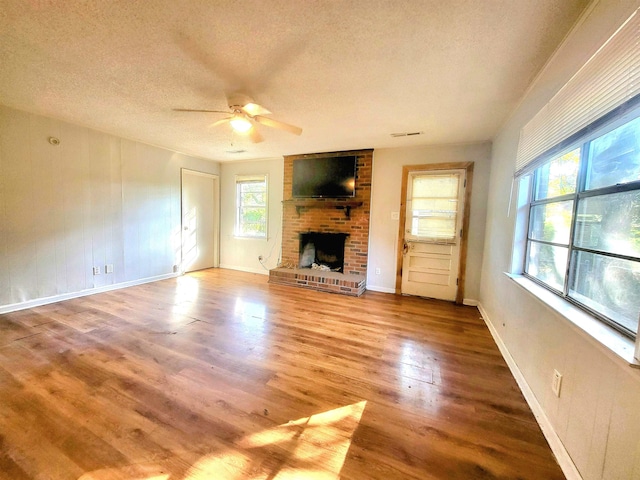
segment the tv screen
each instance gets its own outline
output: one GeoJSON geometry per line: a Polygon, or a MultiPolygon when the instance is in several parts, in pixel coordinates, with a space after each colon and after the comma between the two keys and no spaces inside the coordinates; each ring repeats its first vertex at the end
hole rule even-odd
{"type": "Polygon", "coordinates": [[[329,197],[335,198],[340,197],[354,197],[355,190],[356,156],[343,156],[341,157],[334,157],[299,159],[293,160],[292,196],[298,198],[329,197]]]}

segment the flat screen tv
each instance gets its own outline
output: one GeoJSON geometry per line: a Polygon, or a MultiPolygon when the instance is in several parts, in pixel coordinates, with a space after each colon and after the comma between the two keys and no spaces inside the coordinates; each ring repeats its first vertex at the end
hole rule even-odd
{"type": "Polygon", "coordinates": [[[292,194],[294,198],[330,198],[351,197],[355,195],[356,156],[342,156],[340,157],[306,158],[293,160],[292,194]]]}

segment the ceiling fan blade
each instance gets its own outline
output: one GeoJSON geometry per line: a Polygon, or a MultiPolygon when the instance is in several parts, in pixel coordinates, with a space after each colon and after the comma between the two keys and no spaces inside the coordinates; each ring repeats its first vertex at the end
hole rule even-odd
{"type": "Polygon", "coordinates": [[[253,126],[248,133],[250,138],[253,143],[259,143],[263,141],[264,139],[260,133],[255,126],[253,126]]]}
{"type": "Polygon", "coordinates": [[[227,94],[227,103],[230,109],[234,110],[239,109],[251,116],[258,115],[264,115],[272,113],[268,109],[254,102],[254,100],[249,96],[238,92],[227,94]]]}
{"type": "Polygon", "coordinates": [[[266,115],[271,113],[269,110],[263,107],[262,106],[252,102],[243,105],[241,109],[251,116],[260,115],[266,115]]]}
{"type": "Polygon", "coordinates": [[[190,109],[174,108],[173,111],[182,112],[194,112],[215,113],[223,113],[227,114],[231,112],[227,111],[212,110],[202,109],[190,109]]]}
{"type": "Polygon", "coordinates": [[[221,125],[230,121],[233,117],[226,117],[215,122],[208,126],[211,127],[215,127],[221,125]]]}
{"type": "Polygon", "coordinates": [[[301,135],[302,132],[302,128],[272,119],[267,117],[257,115],[252,118],[257,122],[266,126],[275,128],[289,132],[296,135],[301,135]]]}

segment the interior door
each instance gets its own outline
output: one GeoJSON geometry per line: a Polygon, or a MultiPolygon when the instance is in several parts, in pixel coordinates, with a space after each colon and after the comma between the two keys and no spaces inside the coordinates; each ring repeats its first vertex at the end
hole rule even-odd
{"type": "Polygon", "coordinates": [[[181,208],[182,214],[182,271],[187,272],[218,266],[218,211],[217,200],[218,177],[214,175],[183,169],[182,170],[181,208]]]}
{"type": "Polygon", "coordinates": [[[453,170],[413,171],[408,173],[405,204],[406,208],[405,216],[401,292],[405,294],[454,301],[457,295],[465,201],[466,169],[451,169],[453,170]]]}

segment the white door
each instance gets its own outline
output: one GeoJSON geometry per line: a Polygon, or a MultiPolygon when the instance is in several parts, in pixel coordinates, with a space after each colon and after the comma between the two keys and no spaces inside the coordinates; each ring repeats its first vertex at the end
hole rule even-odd
{"type": "Polygon", "coordinates": [[[457,295],[465,195],[465,169],[455,170],[417,171],[408,173],[405,223],[404,228],[404,246],[402,262],[402,275],[401,292],[405,294],[454,301],[457,295]]]}
{"type": "Polygon", "coordinates": [[[217,200],[218,177],[214,175],[183,169],[182,170],[181,209],[182,213],[182,260],[181,271],[188,272],[218,266],[218,211],[217,200]]]}

